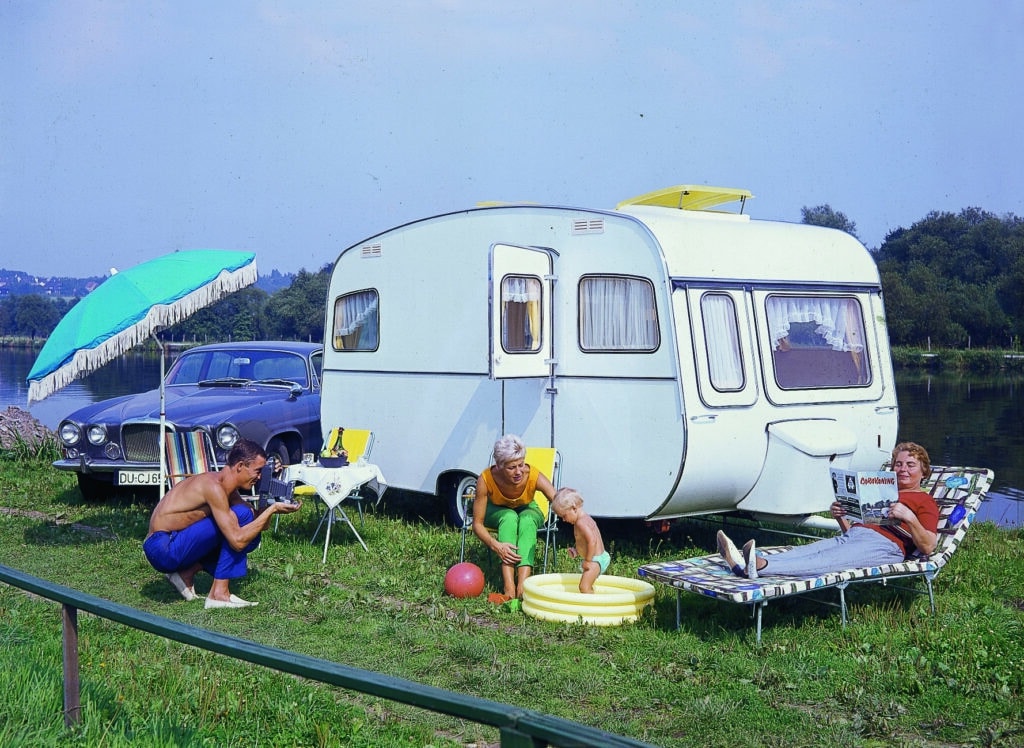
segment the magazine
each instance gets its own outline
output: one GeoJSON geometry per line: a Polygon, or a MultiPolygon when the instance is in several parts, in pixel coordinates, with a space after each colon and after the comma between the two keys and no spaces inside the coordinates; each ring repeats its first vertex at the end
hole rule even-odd
{"type": "Polygon", "coordinates": [[[899,524],[898,520],[889,518],[889,509],[891,505],[898,502],[898,488],[895,473],[886,471],[856,472],[833,469],[831,473],[835,496],[845,509],[847,518],[851,521],[872,524],[892,525],[899,524]]]}

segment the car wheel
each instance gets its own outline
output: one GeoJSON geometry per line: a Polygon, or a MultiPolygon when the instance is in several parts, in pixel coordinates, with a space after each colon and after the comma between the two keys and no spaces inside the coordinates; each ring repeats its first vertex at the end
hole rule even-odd
{"type": "Polygon", "coordinates": [[[275,438],[270,441],[266,450],[268,462],[275,461],[278,468],[291,464],[290,455],[286,445],[282,440],[275,438]]]}
{"type": "Polygon", "coordinates": [[[78,486],[84,500],[88,502],[92,502],[103,501],[114,492],[114,488],[112,484],[82,473],[77,473],[78,486]]]}
{"type": "Polygon", "coordinates": [[[476,495],[477,477],[470,474],[463,474],[450,479],[444,498],[447,504],[446,516],[452,527],[461,528],[472,515],[472,507],[476,495]]]}

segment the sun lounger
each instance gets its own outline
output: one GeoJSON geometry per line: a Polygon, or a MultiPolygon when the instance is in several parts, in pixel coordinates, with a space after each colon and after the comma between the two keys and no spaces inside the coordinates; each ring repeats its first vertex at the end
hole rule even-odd
{"type": "MultiPolygon", "coordinates": [[[[751,605],[756,622],[758,645],[761,639],[762,611],[769,601],[833,587],[838,589],[842,624],[846,625],[847,615],[845,590],[851,583],[878,582],[884,584],[893,579],[919,577],[924,579],[933,615],[935,606],[932,582],[960,544],[993,480],[993,472],[988,469],[934,466],[932,476],[923,485],[933,495],[940,508],[938,545],[932,555],[913,558],[901,563],[852,569],[810,577],[773,576],[767,575],[751,580],[733,575],[719,554],[650,564],[640,567],[638,574],[649,581],[667,585],[676,589],[676,625],[681,626],[681,595],[684,590],[727,602],[751,605]]],[[[788,550],[791,546],[757,548],[767,555],[788,550]]]]}

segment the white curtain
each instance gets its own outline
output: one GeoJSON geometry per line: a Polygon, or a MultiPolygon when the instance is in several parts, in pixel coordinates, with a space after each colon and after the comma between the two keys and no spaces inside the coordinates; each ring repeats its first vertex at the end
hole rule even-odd
{"type": "Polygon", "coordinates": [[[378,331],[377,313],[378,305],[378,297],[376,291],[364,291],[343,296],[338,300],[335,315],[335,328],[334,333],[335,347],[339,349],[374,349],[377,343],[378,331]]]}
{"type": "Polygon", "coordinates": [[[649,282],[638,279],[609,277],[583,278],[580,287],[581,345],[586,350],[653,350],[659,345],[659,339],[653,287],[649,282]]]}
{"type": "Polygon", "coordinates": [[[701,300],[701,310],[711,383],[716,389],[724,391],[742,389],[744,382],[734,301],[730,296],[720,293],[704,295],[701,300]]]}
{"type": "Polygon", "coordinates": [[[815,332],[823,337],[830,347],[836,351],[859,353],[863,351],[863,328],[857,302],[852,298],[796,297],[773,296],[767,300],[767,312],[773,349],[779,350],[781,340],[788,337],[791,323],[816,323],[815,332]]]}

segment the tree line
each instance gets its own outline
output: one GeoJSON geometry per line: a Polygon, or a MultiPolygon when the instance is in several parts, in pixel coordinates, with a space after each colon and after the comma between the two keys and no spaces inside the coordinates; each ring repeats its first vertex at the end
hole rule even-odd
{"type": "MultiPolygon", "coordinates": [[[[185,320],[159,333],[162,340],[200,343],[233,340],[323,340],[325,308],[331,266],[327,265],[316,272],[299,270],[290,285],[271,293],[252,286],[238,291],[195,313],[185,320]]],[[[64,315],[77,303],[78,299],[53,299],[39,294],[10,295],[0,300],[0,336],[24,338],[35,340],[46,338],[64,315]]]]}
{"type": "MultiPolygon", "coordinates": [[[[872,254],[880,272],[890,340],[896,345],[912,346],[1018,348],[1024,331],[1024,220],[1010,213],[1001,217],[977,208],[965,208],[958,213],[933,211],[910,227],[893,230],[872,254]]],[[[826,205],[803,210],[803,222],[838,228],[856,236],[856,225],[826,205]]]]}
{"type": "MultiPolygon", "coordinates": [[[[1024,220],[1010,214],[1001,217],[977,208],[966,208],[958,213],[932,212],[912,226],[891,231],[879,247],[871,250],[880,272],[891,343],[906,346],[1019,348],[1024,329],[1024,220]]],[[[316,272],[300,271],[289,286],[270,293],[254,287],[246,288],[202,310],[161,334],[167,340],[193,342],[266,339],[324,340],[325,309],[331,266],[327,265],[316,272]]],[[[52,299],[35,293],[0,299],[0,335],[44,339],[77,300],[52,299]]],[[[801,209],[803,223],[840,229],[856,236],[856,224],[827,205],[801,209]]]]}

